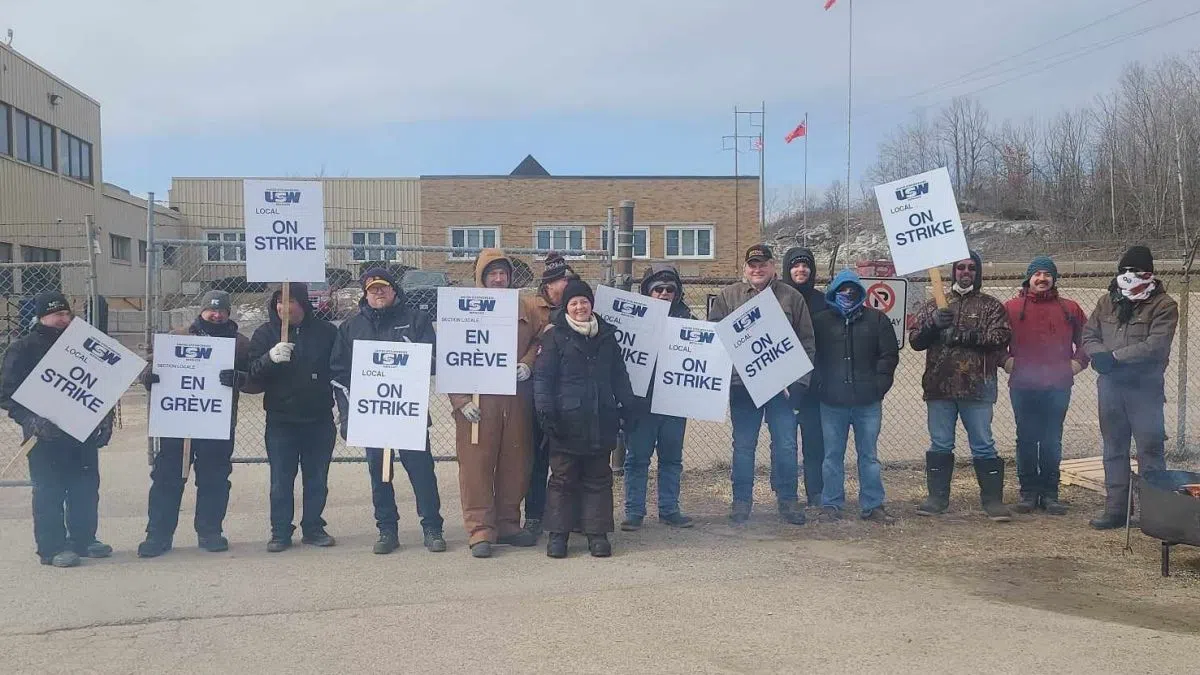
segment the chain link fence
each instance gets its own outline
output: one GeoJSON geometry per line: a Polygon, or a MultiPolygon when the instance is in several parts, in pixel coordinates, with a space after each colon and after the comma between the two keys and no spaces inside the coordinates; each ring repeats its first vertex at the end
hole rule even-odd
{"type": "MultiPolygon", "coordinates": [[[[76,314],[95,324],[104,322],[103,304],[97,317],[94,288],[94,249],[86,245],[90,223],[55,223],[41,224],[0,224],[0,362],[11,345],[29,332],[37,321],[34,306],[35,295],[47,291],[58,291],[64,294],[76,314]]],[[[22,429],[4,414],[0,419],[0,486],[29,486],[28,465],[19,449],[22,443],[22,429]]]]}

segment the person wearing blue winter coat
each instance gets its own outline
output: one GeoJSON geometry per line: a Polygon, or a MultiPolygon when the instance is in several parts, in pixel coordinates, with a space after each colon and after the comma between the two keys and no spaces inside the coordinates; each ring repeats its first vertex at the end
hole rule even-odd
{"type": "Polygon", "coordinates": [[[815,367],[824,447],[822,505],[822,520],[839,520],[845,501],[845,454],[850,427],[854,429],[860,490],[859,505],[862,519],[887,524],[895,521],[884,509],[885,493],[876,449],[882,422],[882,400],[890,389],[899,359],[899,346],[891,322],[883,312],[865,305],[866,291],[858,275],[844,268],[828,286],[825,295],[830,309],[812,316],[816,345],[815,367]]]}

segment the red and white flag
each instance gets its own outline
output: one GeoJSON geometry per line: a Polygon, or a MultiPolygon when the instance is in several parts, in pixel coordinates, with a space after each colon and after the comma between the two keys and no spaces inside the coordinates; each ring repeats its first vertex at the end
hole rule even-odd
{"type": "Polygon", "coordinates": [[[806,123],[802,122],[785,137],[785,142],[790,143],[799,138],[806,136],[807,132],[806,123]]]}
{"type": "Polygon", "coordinates": [[[752,149],[755,151],[763,151],[763,140],[761,136],[757,136],[753,138],[752,145],[752,149]]]}
{"type": "Polygon", "coordinates": [[[824,5],[824,9],[827,10],[831,9],[837,1],[838,0],[826,0],[825,4],[824,5]]]}

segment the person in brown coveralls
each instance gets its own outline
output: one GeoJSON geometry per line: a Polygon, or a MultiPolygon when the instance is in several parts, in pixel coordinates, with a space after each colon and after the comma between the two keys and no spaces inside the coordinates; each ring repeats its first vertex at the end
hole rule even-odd
{"type": "MultiPolygon", "coordinates": [[[[456,426],[456,444],[463,515],[471,554],[477,558],[491,557],[493,543],[533,547],[538,537],[521,527],[520,506],[529,484],[529,467],[532,459],[531,430],[533,422],[531,372],[537,353],[538,338],[546,323],[534,306],[534,297],[521,296],[518,309],[517,350],[519,357],[516,376],[518,382],[516,395],[480,395],[478,406],[469,394],[449,394],[456,426]],[[471,424],[478,424],[478,444],[471,443],[471,424]]],[[[513,264],[499,249],[484,249],[478,256],[475,267],[475,282],[483,288],[512,288],[513,264]]]]}

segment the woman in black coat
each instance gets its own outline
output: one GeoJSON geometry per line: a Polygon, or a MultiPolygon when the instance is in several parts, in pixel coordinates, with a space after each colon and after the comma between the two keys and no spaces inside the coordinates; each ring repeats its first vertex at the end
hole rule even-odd
{"type": "Polygon", "coordinates": [[[613,326],[592,312],[594,299],[590,287],[580,279],[572,279],[563,292],[562,311],[552,321],[552,327],[544,335],[533,371],[534,401],[538,420],[549,442],[551,475],[548,486],[547,507],[543,525],[549,533],[547,556],[565,558],[569,533],[578,524],[587,537],[591,555],[601,557],[612,555],[607,533],[613,531],[613,479],[609,456],[617,441],[618,427],[635,400],[613,326]]]}

